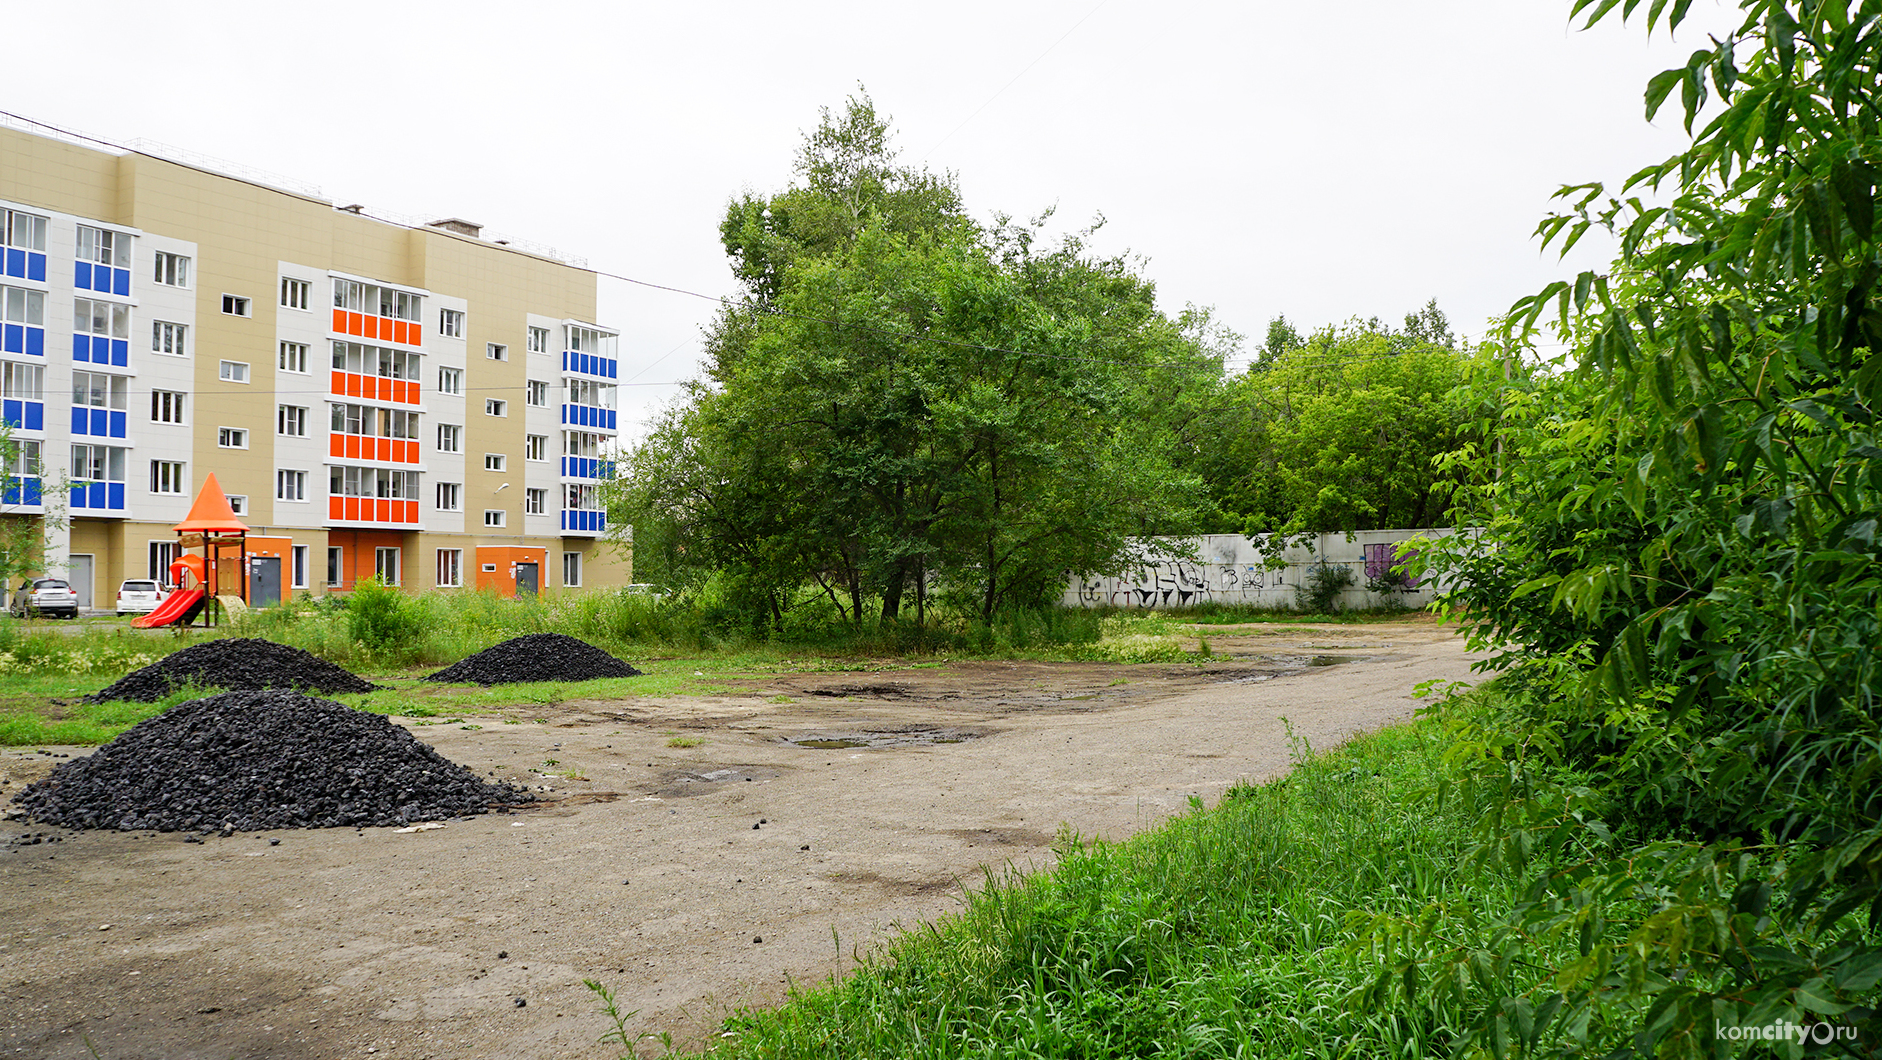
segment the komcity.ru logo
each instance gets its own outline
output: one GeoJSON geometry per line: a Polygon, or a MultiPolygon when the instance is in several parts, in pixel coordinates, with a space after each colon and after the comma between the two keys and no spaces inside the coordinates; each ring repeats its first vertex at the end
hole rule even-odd
{"type": "Polygon", "coordinates": [[[1856,1041],[1857,1035],[1855,1026],[1837,1026],[1827,1023],[1801,1024],[1783,1020],[1762,1026],[1715,1027],[1715,1037],[1720,1039],[1810,1043],[1822,1045],[1837,1041],[1856,1041]]]}

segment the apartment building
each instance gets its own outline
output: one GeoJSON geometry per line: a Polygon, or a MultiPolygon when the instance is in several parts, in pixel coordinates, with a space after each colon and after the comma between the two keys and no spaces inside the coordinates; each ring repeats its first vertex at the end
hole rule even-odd
{"type": "Polygon", "coordinates": [[[412,591],[489,588],[504,594],[629,583],[632,557],[611,542],[598,494],[616,428],[617,332],[597,323],[594,272],[481,237],[477,225],[453,219],[407,228],[271,182],[34,131],[0,127],[0,409],[17,453],[0,500],[0,519],[35,519],[45,527],[45,571],[70,576],[83,602],[107,608],[121,578],[165,577],[178,539],[172,530],[211,471],[252,533],[258,596],[343,591],[374,575],[412,591]]]}

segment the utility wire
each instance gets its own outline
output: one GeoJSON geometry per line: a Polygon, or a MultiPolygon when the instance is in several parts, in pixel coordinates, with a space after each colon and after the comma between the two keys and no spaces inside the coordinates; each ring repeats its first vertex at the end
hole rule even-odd
{"type": "Polygon", "coordinates": [[[1101,0],[1063,34],[1023,68],[953,129],[934,144],[922,158],[923,163],[945,143],[975,118],[1011,87],[1106,4],[1109,0],[1101,0]]]}

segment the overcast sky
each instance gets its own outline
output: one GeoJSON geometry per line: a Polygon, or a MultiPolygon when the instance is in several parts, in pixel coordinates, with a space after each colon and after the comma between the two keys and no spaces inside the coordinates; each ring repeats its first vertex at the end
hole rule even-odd
{"type": "MultiPolygon", "coordinates": [[[[1393,322],[1434,296],[1460,333],[1481,334],[1486,318],[1562,273],[1606,260],[1605,246],[1560,264],[1529,235],[1561,183],[1619,179],[1682,145],[1673,107],[1648,127],[1640,103],[1646,80],[1737,21],[1731,6],[1699,0],[1678,42],[1648,42],[1642,25],[1571,29],[1567,0],[1299,0],[880,3],[408,2],[290,4],[93,1],[13,5],[8,14],[3,109],[119,142],[145,138],[316,184],[328,199],[427,220],[454,215],[585,258],[592,268],[716,296],[733,290],[716,231],[729,197],[784,188],[801,134],[863,84],[894,124],[905,160],[956,173],[971,211],[1028,216],[1055,205],[1061,229],[1106,217],[1098,249],[1142,255],[1166,311],[1200,303],[1255,343],[1277,313],[1305,327],[1375,314],[1393,322]]],[[[623,430],[631,434],[694,368],[711,302],[602,280],[601,322],[623,330],[623,430]]]]}

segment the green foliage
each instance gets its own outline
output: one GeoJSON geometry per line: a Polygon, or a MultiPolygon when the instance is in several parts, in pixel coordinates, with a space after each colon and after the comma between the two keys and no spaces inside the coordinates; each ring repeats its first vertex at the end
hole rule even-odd
{"type": "Polygon", "coordinates": [[[1322,532],[1449,525],[1446,516],[1465,469],[1438,465],[1440,456],[1472,444],[1480,430],[1458,389],[1486,359],[1481,351],[1455,351],[1443,314],[1433,304],[1407,319],[1416,332],[1394,332],[1375,323],[1323,329],[1302,343],[1280,319],[1270,328],[1269,345],[1248,372],[1229,381],[1189,430],[1194,439],[1184,463],[1202,477],[1218,510],[1211,528],[1217,532],[1278,533],[1277,542],[1322,532]]]}
{"type": "Polygon", "coordinates": [[[925,620],[930,588],[987,622],[1001,609],[1035,607],[1058,597],[1067,574],[1117,570],[1128,536],[1187,528],[1197,484],[1174,470],[1162,423],[1187,393],[1213,388],[1230,336],[1194,310],[1173,321],[1155,309],[1154,288],[1122,259],[1092,256],[1079,236],[1042,246],[1039,221],[982,228],[964,215],[951,179],[895,165],[887,126],[864,96],[810,134],[798,167],[799,185],[769,198],[735,202],[721,231],[747,297],[721,314],[708,338],[709,373],[625,459],[610,501],[618,524],[644,527],[681,584],[700,586],[728,610],[712,622],[779,629],[810,585],[856,630],[871,617],[885,630],[901,621],[910,594],[918,622],[925,620]]]}
{"type": "Polygon", "coordinates": [[[1296,606],[1302,611],[1318,614],[1332,614],[1341,610],[1340,597],[1354,583],[1355,577],[1351,567],[1345,564],[1321,562],[1307,568],[1305,581],[1296,586],[1296,606]]]}
{"type": "MultiPolygon", "coordinates": [[[[1499,870],[1473,872],[1467,860],[1477,805],[1458,797],[1439,807],[1431,790],[1445,772],[1441,726],[1429,721],[1361,738],[1337,753],[1307,758],[1286,780],[1233,787],[1215,808],[1202,807],[1121,843],[1090,843],[1066,829],[1054,845],[1057,868],[1032,875],[989,875],[955,918],[901,937],[841,981],[798,992],[780,1009],[738,1013],[708,1055],[767,1057],[1423,1056],[1444,1054],[1463,1024],[1467,1005],[1364,1009],[1351,1004],[1388,962],[1355,934],[1377,920],[1411,921],[1442,900],[1439,927],[1451,937],[1475,946],[1496,913],[1509,910],[1521,881],[1499,870]]],[[[1610,1031],[1589,1044],[1612,1049],[1622,1039],[1610,1031]]]]}
{"type": "MultiPolygon", "coordinates": [[[[1544,939],[1600,927],[1555,973],[1550,1002],[1562,1027],[1623,1001],[1635,1005],[1633,1050],[1646,1055],[1714,1055],[1717,1028],[1814,1019],[1871,1027],[1882,954],[1882,684],[1872,648],[1882,634],[1881,454],[1875,416],[1882,318],[1874,195],[1882,125],[1875,84],[1882,39],[1875,3],[1745,0],[1740,28],[1649,83],[1649,117],[1678,92],[1691,147],[1634,175],[1618,198],[1593,183],[1562,190],[1568,208],[1541,223],[1541,235],[1564,250],[1595,225],[1615,232],[1622,248],[1612,273],[1559,282],[1512,308],[1513,340],[1548,314],[1577,351],[1574,375],[1542,374],[1479,402],[1500,405],[1502,451],[1459,455],[1459,464],[1496,478],[1470,499],[1487,529],[1479,547],[1441,543],[1435,560],[1461,587],[1450,603],[1530,690],[1506,723],[1472,729],[1459,753],[1485,761],[1479,780],[1503,799],[1489,856],[1513,866],[1561,858],[1506,928],[1509,939],[1544,939]],[[1565,858],[1564,835],[1588,827],[1592,794],[1609,803],[1600,818],[1654,840],[1619,857],[1565,858]],[[1676,192],[1669,206],[1649,205],[1629,193],[1668,184],[1676,192]],[[1586,789],[1548,779],[1550,762],[1591,777],[1586,789]]],[[[1507,994],[1479,1014],[1466,1042],[1493,1048],[1517,1005],[1539,1013],[1545,993],[1507,994]]],[[[1688,5],[1652,3],[1646,21],[1678,26],[1688,5]]],[[[1593,23],[1618,6],[1611,0],[1577,0],[1593,23]]]]}
{"type": "Polygon", "coordinates": [[[409,661],[423,635],[423,616],[411,597],[373,577],[360,585],[346,600],[347,635],[361,646],[369,658],[395,663],[409,661]]]}

